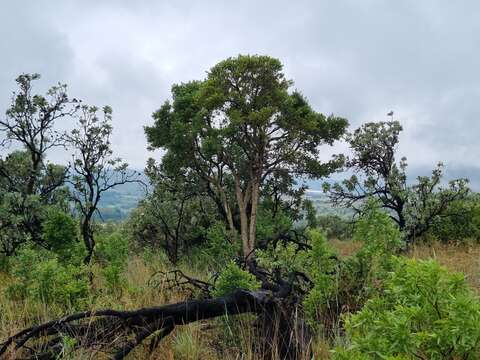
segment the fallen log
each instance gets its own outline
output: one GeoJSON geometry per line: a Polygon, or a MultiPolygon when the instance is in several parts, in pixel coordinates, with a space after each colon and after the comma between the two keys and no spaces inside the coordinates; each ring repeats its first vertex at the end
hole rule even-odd
{"type": "Polygon", "coordinates": [[[103,347],[109,350],[113,349],[113,359],[122,359],[151,336],[153,339],[151,345],[157,345],[159,341],[172,332],[175,326],[225,315],[232,315],[251,312],[259,314],[266,313],[273,317],[280,298],[270,291],[264,290],[254,291],[238,290],[226,296],[201,300],[190,300],[174,304],[139,309],[132,311],[104,310],[80,312],[25,329],[10,337],[0,345],[0,357],[5,356],[9,353],[14,356],[21,355],[25,359],[56,359],[62,350],[62,339],[66,336],[76,339],[75,347],[103,347]]]}

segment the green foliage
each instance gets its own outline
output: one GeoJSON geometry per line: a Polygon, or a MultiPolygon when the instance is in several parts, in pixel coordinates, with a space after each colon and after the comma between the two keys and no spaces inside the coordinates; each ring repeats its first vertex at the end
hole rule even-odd
{"type": "Polygon", "coordinates": [[[114,232],[106,235],[99,236],[97,245],[95,251],[95,259],[101,264],[101,272],[106,282],[107,289],[111,292],[114,292],[122,288],[124,279],[122,275],[127,265],[127,260],[129,251],[128,238],[119,232],[114,232]]]}
{"type": "Polygon", "coordinates": [[[399,229],[392,220],[388,214],[380,210],[378,201],[369,198],[362,211],[362,216],[356,221],[353,237],[354,240],[360,241],[365,244],[357,254],[358,257],[371,259],[375,256],[382,258],[386,255],[393,254],[402,248],[403,242],[403,236],[399,229]]]}
{"type": "Polygon", "coordinates": [[[309,274],[313,284],[313,286],[306,296],[303,302],[306,318],[312,327],[318,328],[318,319],[328,313],[331,306],[331,302],[335,300],[335,296],[338,292],[335,274],[338,268],[338,264],[332,250],[327,245],[325,237],[322,232],[312,231],[310,233],[312,248],[309,252],[310,268],[309,274]]]}
{"type": "Polygon", "coordinates": [[[77,241],[77,224],[70,214],[57,207],[50,207],[46,212],[45,218],[42,223],[42,237],[48,248],[66,258],[71,257],[71,251],[77,241]]]}
{"type": "Polygon", "coordinates": [[[480,200],[477,196],[473,196],[468,199],[456,201],[450,204],[447,211],[448,216],[437,216],[433,221],[432,228],[428,231],[427,236],[437,239],[444,242],[461,242],[469,239],[480,240],[480,200]]]}
{"type": "Polygon", "coordinates": [[[251,290],[255,290],[260,288],[260,283],[256,279],[254,275],[242,269],[232,261],[231,261],[220,274],[215,284],[215,289],[213,292],[213,296],[223,296],[233,292],[238,289],[251,290]]]}
{"type": "Polygon", "coordinates": [[[231,239],[231,235],[226,229],[224,224],[220,222],[215,222],[207,231],[206,238],[207,236],[207,242],[203,248],[203,252],[204,256],[210,264],[212,264],[214,269],[222,269],[229,264],[232,259],[239,255],[240,248],[239,243],[234,241],[236,239],[231,239]]]}
{"type": "Polygon", "coordinates": [[[355,174],[340,183],[331,184],[325,183],[324,190],[335,204],[350,207],[356,204],[361,204],[367,196],[376,198],[384,209],[390,212],[400,229],[406,232],[408,240],[412,241],[427,232],[438,217],[448,216],[448,208],[453,202],[467,198],[469,191],[467,179],[458,179],[450,181],[446,187],[442,186],[443,164],[439,163],[430,176],[420,176],[414,184],[407,184],[407,164],[405,156],[398,161],[395,156],[402,127],[398,121],[372,122],[364,124],[347,137],[353,154],[346,164],[355,174]]]}
{"type": "Polygon", "coordinates": [[[339,325],[340,314],[347,309],[351,310],[360,308],[366,300],[378,291],[379,284],[385,275],[391,268],[392,255],[399,251],[403,243],[401,234],[398,228],[387,214],[379,210],[377,203],[371,200],[366,203],[361,215],[356,224],[354,238],[359,241],[364,242],[362,248],[354,255],[344,260],[334,261],[332,254],[326,246],[324,238],[317,233],[313,233],[311,254],[312,259],[319,259],[311,263],[310,272],[314,285],[304,300],[304,304],[307,320],[313,327],[324,330],[327,334],[339,325]]]}
{"type": "Polygon", "coordinates": [[[434,360],[457,359],[474,359],[480,357],[480,330],[478,326],[480,319],[480,303],[468,288],[462,274],[450,272],[433,261],[420,261],[399,258],[395,262],[394,268],[385,281],[380,295],[368,301],[358,313],[347,317],[346,329],[351,345],[344,349],[338,349],[335,359],[430,359],[434,360]]]}
{"type": "Polygon", "coordinates": [[[293,228],[293,219],[281,208],[276,211],[266,206],[268,204],[261,204],[259,208],[257,220],[257,238],[259,244],[269,244],[272,240],[277,239],[282,235],[280,234],[286,234],[289,230],[293,228]]]}
{"type": "Polygon", "coordinates": [[[428,232],[436,220],[440,218],[450,218],[455,221],[455,214],[451,205],[457,202],[466,200],[470,192],[467,179],[461,179],[450,181],[446,187],[440,185],[443,174],[443,164],[439,163],[433,171],[431,176],[421,176],[417,178],[417,183],[411,186],[408,190],[408,200],[405,205],[404,213],[405,211],[406,227],[410,237],[414,239],[428,232]]]}
{"type": "Polygon", "coordinates": [[[279,60],[266,56],[240,55],[220,62],[210,69],[205,80],[190,82],[172,86],[172,102],[167,101],[153,115],[155,124],[144,129],[151,149],[164,149],[161,166],[164,173],[173,176],[187,176],[194,174],[204,185],[205,192],[214,199],[228,223],[230,231],[234,232],[233,214],[239,214],[241,238],[245,257],[253,250],[256,244],[256,232],[248,230],[250,224],[256,224],[256,211],[262,191],[267,181],[275,182],[276,174],[288,169],[292,174],[316,177],[326,176],[338,168],[341,162],[337,156],[324,163],[318,157],[320,145],[331,145],[343,135],[348,124],[345,119],[331,115],[326,116],[313,110],[303,95],[297,91],[290,91],[292,82],[286,78],[279,60]]]}
{"type": "Polygon", "coordinates": [[[24,246],[19,251],[12,261],[11,274],[16,277],[17,281],[8,287],[7,293],[11,298],[30,299],[39,302],[52,304],[56,304],[65,308],[74,307],[79,307],[88,297],[88,288],[89,290],[87,271],[86,267],[79,264],[72,264],[61,262],[56,254],[47,250],[36,248],[32,246],[24,246]]]}
{"type": "Polygon", "coordinates": [[[353,227],[351,223],[344,218],[337,215],[333,215],[323,215],[316,218],[316,223],[317,227],[324,231],[329,239],[338,239],[343,240],[351,238],[353,227]]]}

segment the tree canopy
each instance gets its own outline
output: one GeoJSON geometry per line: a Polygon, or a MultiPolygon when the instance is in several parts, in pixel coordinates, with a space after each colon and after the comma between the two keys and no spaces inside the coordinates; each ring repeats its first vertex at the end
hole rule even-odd
{"type": "Polygon", "coordinates": [[[266,56],[240,56],[221,61],[209,71],[206,80],[172,86],[172,101],[166,101],[160,109],[153,114],[155,124],[145,128],[150,147],[167,150],[161,162],[165,172],[196,176],[209,184],[223,204],[230,229],[234,232],[232,201],[238,211],[240,219],[240,233],[245,257],[251,254],[255,247],[257,212],[261,188],[266,180],[285,170],[292,176],[306,176],[318,178],[329,174],[339,166],[340,162],[336,157],[326,162],[319,161],[320,145],[331,145],[343,135],[347,126],[347,121],[341,117],[326,116],[313,110],[299,91],[289,91],[293,83],[286,79],[280,61],[266,56]],[[231,183],[234,199],[226,190],[231,183]]]}

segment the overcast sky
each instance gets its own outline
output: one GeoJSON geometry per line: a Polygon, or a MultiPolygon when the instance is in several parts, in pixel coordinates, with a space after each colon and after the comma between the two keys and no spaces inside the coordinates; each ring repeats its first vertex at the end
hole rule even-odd
{"type": "MultiPolygon", "coordinates": [[[[279,58],[284,65],[286,74],[309,100],[316,111],[346,117],[354,129],[363,122],[387,120],[387,111],[393,110],[405,129],[401,139],[400,153],[407,157],[413,173],[427,173],[440,159],[446,164],[449,176],[469,176],[475,183],[480,181],[480,68],[480,1],[406,0],[397,1],[385,0],[248,1],[76,0],[22,0],[0,2],[0,108],[3,113],[15,88],[14,77],[23,72],[37,72],[43,75],[37,90],[42,91],[58,81],[69,84],[69,94],[95,105],[112,105],[114,112],[114,151],[136,167],[143,168],[146,158],[153,155],[147,151],[143,126],[152,123],[151,114],[168,98],[172,83],[204,78],[206,71],[220,60],[240,54],[266,54],[279,58]]],[[[63,155],[52,154],[53,159],[63,155]]]]}

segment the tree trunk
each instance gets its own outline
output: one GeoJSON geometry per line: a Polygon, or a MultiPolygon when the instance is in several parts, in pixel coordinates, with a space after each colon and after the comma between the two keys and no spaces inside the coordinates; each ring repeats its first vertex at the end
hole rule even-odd
{"type": "Polygon", "coordinates": [[[259,188],[260,186],[259,181],[255,181],[252,183],[251,202],[251,209],[249,227],[248,245],[251,253],[255,247],[256,239],[256,231],[257,213],[259,197],[259,188]]]}
{"type": "Polygon", "coordinates": [[[84,241],[87,252],[87,256],[85,257],[84,262],[86,265],[90,264],[92,258],[95,245],[93,234],[91,227],[91,219],[92,215],[88,214],[87,214],[83,220],[82,222],[81,231],[82,237],[84,241]]]}

